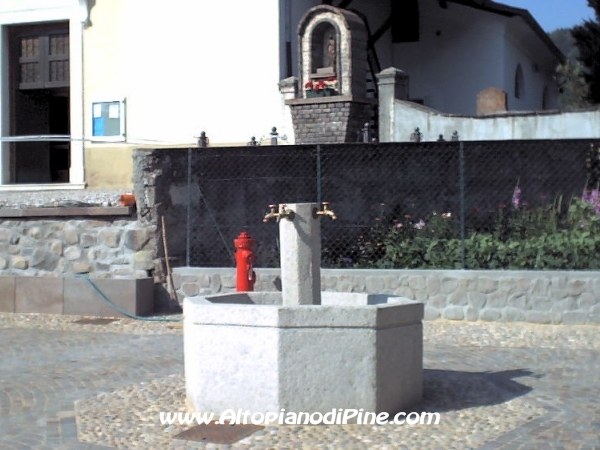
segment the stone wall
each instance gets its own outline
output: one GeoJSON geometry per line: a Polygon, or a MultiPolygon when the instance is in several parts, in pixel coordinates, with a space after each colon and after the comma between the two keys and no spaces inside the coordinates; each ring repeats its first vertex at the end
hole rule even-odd
{"type": "Polygon", "coordinates": [[[140,222],[134,207],[121,207],[119,200],[123,191],[63,190],[4,192],[0,204],[0,275],[23,276],[46,276],[67,277],[79,274],[86,274],[95,278],[144,278],[155,275],[161,263],[157,258],[157,244],[156,229],[153,224],[140,222]]]}
{"type": "Polygon", "coordinates": [[[150,242],[154,234],[152,227],[140,225],[136,220],[82,218],[71,218],[12,219],[0,221],[0,274],[28,276],[38,275],[45,276],[57,275],[70,276],[77,274],[87,274],[100,278],[145,278],[151,275],[156,263],[156,253],[150,242]]]}
{"type": "MultiPolygon", "coordinates": [[[[425,302],[425,318],[429,320],[442,318],[451,320],[525,322],[545,324],[600,324],[600,278],[598,272],[536,271],[519,271],[367,270],[322,269],[321,274],[321,286],[324,291],[347,292],[363,292],[375,294],[391,294],[425,302]]],[[[185,297],[235,291],[235,268],[190,268],[182,267],[174,270],[174,280],[180,302],[185,297]]],[[[281,282],[278,269],[257,269],[257,282],[254,291],[281,291],[281,282]]]]}

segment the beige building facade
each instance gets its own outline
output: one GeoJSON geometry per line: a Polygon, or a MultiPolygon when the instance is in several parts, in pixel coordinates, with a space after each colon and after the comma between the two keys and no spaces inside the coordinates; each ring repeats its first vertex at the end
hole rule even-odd
{"type": "Polygon", "coordinates": [[[194,146],[201,131],[206,130],[212,145],[243,145],[253,136],[267,135],[274,125],[282,131],[281,116],[282,104],[278,89],[279,75],[278,0],[265,0],[257,3],[235,2],[236,15],[230,14],[233,6],[226,2],[191,2],[184,0],[150,3],[140,0],[15,0],[0,2],[0,35],[2,86],[0,93],[1,153],[0,164],[0,190],[88,188],[99,189],[108,187],[131,188],[132,148],[148,146],[194,146]],[[253,17],[276,26],[263,28],[253,17]],[[227,27],[216,23],[228,16],[227,27]]]}

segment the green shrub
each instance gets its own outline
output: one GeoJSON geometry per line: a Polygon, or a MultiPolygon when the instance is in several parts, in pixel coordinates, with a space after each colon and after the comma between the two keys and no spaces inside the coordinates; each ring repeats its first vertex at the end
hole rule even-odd
{"type": "Polygon", "coordinates": [[[361,235],[353,242],[347,242],[342,252],[332,246],[324,246],[324,263],[331,267],[430,269],[462,269],[462,253],[464,248],[465,268],[469,269],[572,270],[600,269],[600,224],[598,203],[585,198],[571,200],[566,206],[559,196],[552,204],[531,208],[514,201],[513,195],[513,205],[509,208],[501,204],[493,227],[487,230],[475,229],[466,230],[464,244],[460,238],[460,230],[455,217],[448,213],[439,215],[434,213],[424,220],[415,221],[409,214],[400,219],[385,220],[382,214],[375,225],[361,235]]]}

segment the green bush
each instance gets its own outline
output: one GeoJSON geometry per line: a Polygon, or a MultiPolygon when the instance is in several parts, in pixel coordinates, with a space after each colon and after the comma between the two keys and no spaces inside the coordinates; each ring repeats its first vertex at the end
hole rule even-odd
{"type": "MultiPolygon", "coordinates": [[[[323,254],[325,264],[332,267],[429,269],[461,269],[464,249],[464,269],[488,269],[573,270],[600,269],[600,225],[598,201],[590,201],[584,195],[584,199],[573,199],[566,206],[560,197],[551,204],[532,208],[522,205],[513,197],[513,207],[500,206],[492,228],[486,229],[465,229],[465,240],[461,243],[460,230],[456,218],[448,213],[439,215],[434,213],[424,220],[415,221],[409,214],[400,219],[385,219],[382,214],[374,227],[366,231],[353,242],[346,243],[340,257],[339,247],[335,253],[325,244],[323,254]]],[[[600,193],[596,191],[596,199],[600,199],[600,193]]]]}

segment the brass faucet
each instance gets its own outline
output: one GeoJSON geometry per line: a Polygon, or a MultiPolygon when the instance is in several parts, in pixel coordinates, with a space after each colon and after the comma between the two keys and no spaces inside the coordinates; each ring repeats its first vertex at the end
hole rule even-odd
{"type": "Polygon", "coordinates": [[[336,214],[331,210],[329,208],[329,202],[322,202],[323,207],[323,211],[318,211],[315,207],[314,213],[314,217],[317,218],[322,215],[323,216],[329,216],[332,220],[336,220],[337,218],[336,214]]]}
{"type": "Polygon", "coordinates": [[[281,206],[280,212],[276,212],[277,205],[269,205],[270,212],[265,215],[262,222],[267,222],[275,217],[277,223],[282,219],[280,218],[285,218],[291,221],[294,219],[295,215],[294,211],[287,209],[285,204],[281,206]]]}

